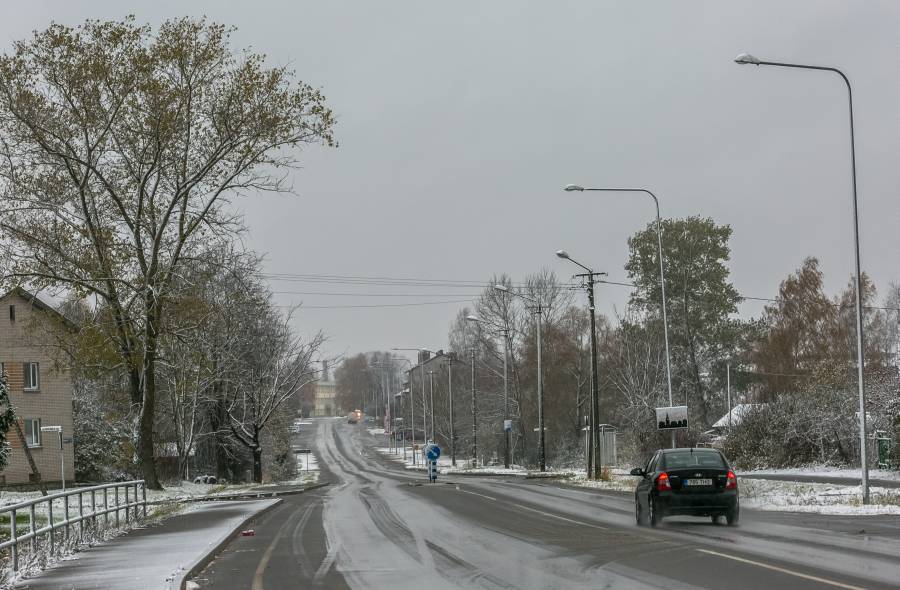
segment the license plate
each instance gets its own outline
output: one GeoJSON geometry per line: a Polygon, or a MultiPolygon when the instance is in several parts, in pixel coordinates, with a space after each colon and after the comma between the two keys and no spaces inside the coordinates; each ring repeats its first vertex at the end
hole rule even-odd
{"type": "Polygon", "coordinates": [[[713,484],[712,479],[689,479],[684,482],[686,486],[712,486],[713,484]]]}

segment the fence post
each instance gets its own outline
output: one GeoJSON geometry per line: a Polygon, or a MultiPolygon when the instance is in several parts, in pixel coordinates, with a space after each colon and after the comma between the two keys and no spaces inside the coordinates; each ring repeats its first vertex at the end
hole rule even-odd
{"type": "Polygon", "coordinates": [[[51,557],[54,552],[54,540],[55,534],[53,512],[53,500],[48,500],[48,513],[50,530],[49,533],[49,550],[51,557]]]}
{"type": "Polygon", "coordinates": [[[115,518],[116,528],[120,528],[119,504],[119,490],[118,485],[114,486],[115,514],[115,518]]]}
{"type": "Polygon", "coordinates": [[[92,503],[91,507],[92,527],[93,533],[96,534],[97,528],[96,502],[95,490],[91,488],[91,503],[92,503]]]}
{"type": "Polygon", "coordinates": [[[11,510],[10,529],[10,537],[12,541],[13,571],[18,572],[18,546],[17,541],[16,518],[16,509],[11,510]]]}
{"type": "Polygon", "coordinates": [[[103,490],[103,498],[104,514],[105,528],[109,529],[108,502],[108,496],[107,492],[108,488],[104,487],[103,490]]]}
{"type": "Polygon", "coordinates": [[[129,521],[129,487],[127,484],[124,486],[125,498],[125,505],[124,503],[125,511],[125,519],[126,525],[129,521]]]}
{"type": "Polygon", "coordinates": [[[143,515],[145,519],[147,516],[147,510],[146,487],[146,481],[142,479],[141,487],[142,491],[143,509],[143,515]]]}
{"type": "Polygon", "coordinates": [[[30,508],[29,517],[30,523],[31,541],[31,549],[32,555],[36,554],[37,547],[36,534],[36,525],[35,504],[33,504],[28,508],[30,508]]]}
{"type": "Polygon", "coordinates": [[[62,499],[64,500],[64,508],[65,528],[64,526],[65,534],[65,541],[68,543],[70,535],[69,512],[69,505],[68,496],[64,496],[62,499]]]}
{"type": "Polygon", "coordinates": [[[83,493],[78,491],[79,509],[79,541],[83,541],[84,535],[84,522],[83,499],[83,493]]]}

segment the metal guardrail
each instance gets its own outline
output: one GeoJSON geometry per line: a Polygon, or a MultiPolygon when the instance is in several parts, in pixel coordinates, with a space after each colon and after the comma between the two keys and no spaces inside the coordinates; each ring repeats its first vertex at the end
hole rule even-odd
{"type": "Polygon", "coordinates": [[[52,554],[57,541],[55,531],[63,529],[63,542],[69,542],[72,528],[77,525],[78,539],[83,539],[86,530],[98,530],[98,517],[103,517],[103,528],[110,528],[111,513],[115,528],[120,527],[123,512],[125,524],[138,518],[140,508],[144,518],[147,514],[146,486],[143,479],[74,489],[6,506],[0,508],[0,516],[9,515],[9,540],[0,543],[0,551],[10,548],[13,571],[18,571],[21,546],[27,542],[33,554],[37,552],[42,536],[46,536],[46,546],[52,554]],[[27,533],[19,535],[17,528],[17,514],[28,513],[27,533]],[[46,504],[47,525],[37,528],[38,506],[46,504]],[[54,520],[54,504],[62,516],[62,520],[54,520]],[[90,495],[89,512],[85,511],[85,495],[90,495]],[[69,499],[75,496],[79,498],[76,506],[69,499]],[[124,490],[124,495],[120,495],[120,490],[124,490]],[[75,508],[75,514],[69,511],[75,508]]]}

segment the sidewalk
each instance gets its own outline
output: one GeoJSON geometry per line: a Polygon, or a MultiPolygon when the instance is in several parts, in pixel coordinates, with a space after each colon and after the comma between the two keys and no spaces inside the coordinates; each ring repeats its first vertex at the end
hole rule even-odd
{"type": "Polygon", "coordinates": [[[134,530],[109,542],[83,551],[32,578],[20,582],[15,588],[34,590],[154,590],[174,588],[182,574],[229,536],[235,528],[254,515],[278,502],[274,499],[245,501],[219,501],[201,504],[189,512],[171,517],[158,524],[134,530]]]}

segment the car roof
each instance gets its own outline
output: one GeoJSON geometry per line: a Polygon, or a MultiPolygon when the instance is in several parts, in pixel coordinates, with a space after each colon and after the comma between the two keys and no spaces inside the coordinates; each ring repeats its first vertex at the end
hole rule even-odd
{"type": "Polygon", "coordinates": [[[666,454],[676,452],[680,452],[687,451],[701,453],[722,453],[717,449],[701,447],[686,447],[688,448],[662,449],[661,448],[662,453],[666,454]]]}

